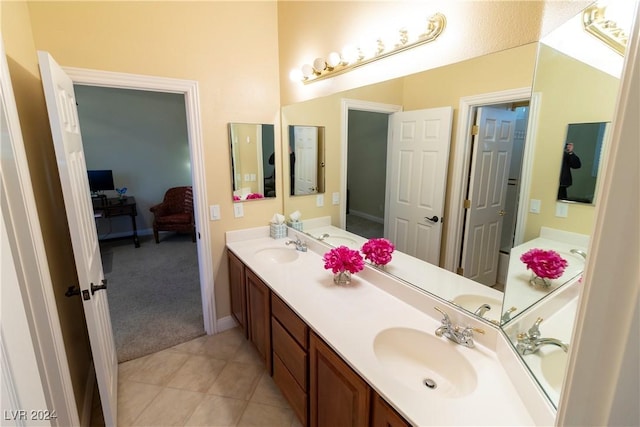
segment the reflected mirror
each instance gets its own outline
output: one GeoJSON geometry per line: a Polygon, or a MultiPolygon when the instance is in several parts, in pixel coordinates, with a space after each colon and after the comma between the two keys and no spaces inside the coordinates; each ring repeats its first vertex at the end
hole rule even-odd
{"type": "Polygon", "coordinates": [[[607,127],[607,122],[596,122],[594,123],[573,123],[568,125],[567,136],[564,142],[562,164],[561,162],[558,195],[558,200],[592,204],[594,201],[596,185],[605,134],[607,127]]]}
{"type": "Polygon", "coordinates": [[[324,127],[320,126],[312,126],[290,125],[288,134],[289,138],[288,151],[289,162],[290,196],[297,196],[324,193],[325,189],[324,178],[325,174],[324,151],[324,127]]]}
{"type": "Polygon", "coordinates": [[[229,123],[228,127],[230,144],[233,200],[237,202],[276,197],[275,154],[274,124],[229,123]]]}

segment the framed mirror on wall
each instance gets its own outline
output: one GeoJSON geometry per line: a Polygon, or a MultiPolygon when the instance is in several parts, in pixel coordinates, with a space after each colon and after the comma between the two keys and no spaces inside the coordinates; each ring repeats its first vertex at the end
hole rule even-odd
{"type": "Polygon", "coordinates": [[[324,193],[325,189],[325,165],[324,156],[325,150],[324,146],[325,142],[325,128],[321,126],[290,125],[288,130],[289,142],[288,146],[290,190],[290,196],[299,196],[324,193]]]}
{"type": "Polygon", "coordinates": [[[274,124],[229,123],[228,127],[230,144],[233,200],[237,202],[276,197],[275,148],[274,124]]]}
{"type": "Polygon", "coordinates": [[[594,203],[597,179],[600,167],[600,163],[608,122],[597,122],[593,123],[572,123],[568,125],[566,141],[564,141],[563,154],[560,172],[558,195],[557,200],[564,201],[590,204],[594,203]]]}

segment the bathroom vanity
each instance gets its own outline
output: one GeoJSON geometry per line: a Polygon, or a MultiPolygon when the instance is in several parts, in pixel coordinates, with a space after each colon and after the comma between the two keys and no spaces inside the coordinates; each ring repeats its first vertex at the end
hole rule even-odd
{"type": "Polygon", "coordinates": [[[324,270],[322,256],[330,247],[290,228],[286,239],[270,239],[268,226],[226,233],[233,315],[257,350],[271,375],[303,425],[552,425],[554,417],[554,409],[504,335],[493,325],[369,266],[355,275],[348,286],[334,285],[331,271],[324,270]],[[474,332],[475,347],[469,348],[435,334],[443,317],[435,307],[444,311],[457,326],[482,329],[483,333],[474,332]],[[305,241],[308,250],[300,251],[285,242],[298,239],[305,241]]]}

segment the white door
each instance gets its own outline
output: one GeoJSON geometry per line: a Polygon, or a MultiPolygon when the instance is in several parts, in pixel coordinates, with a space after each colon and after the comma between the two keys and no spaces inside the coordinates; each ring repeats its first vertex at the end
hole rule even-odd
{"type": "Polygon", "coordinates": [[[496,282],[500,242],[508,184],[508,175],[512,152],[516,120],[516,112],[486,107],[478,108],[476,124],[479,129],[473,144],[469,189],[468,208],[466,212],[464,240],[462,254],[462,265],[465,277],[492,287],[496,282]]]}
{"type": "Polygon", "coordinates": [[[294,143],[295,165],[294,169],[295,177],[294,195],[312,194],[317,192],[317,164],[318,142],[318,129],[314,126],[294,126],[294,143]]]}
{"type": "Polygon", "coordinates": [[[385,228],[387,236],[394,244],[398,250],[433,264],[439,264],[443,216],[453,108],[449,107],[394,113],[391,117],[392,138],[388,149],[387,178],[389,190],[385,212],[385,228]]]}
{"type": "Polygon", "coordinates": [[[72,81],[48,53],[39,51],[38,56],[48,112],[72,243],[81,294],[91,346],[105,422],[107,426],[117,425],[117,357],[110,317],[106,289],[95,290],[95,286],[101,286],[104,281],[101,258],[92,206],[77,112],[76,100],[72,81]]]}

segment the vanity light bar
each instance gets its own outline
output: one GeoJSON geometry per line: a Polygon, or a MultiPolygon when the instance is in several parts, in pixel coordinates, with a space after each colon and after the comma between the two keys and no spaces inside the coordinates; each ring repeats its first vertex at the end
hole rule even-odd
{"type": "Polygon", "coordinates": [[[601,7],[596,4],[585,9],[583,13],[583,22],[585,30],[599,39],[620,54],[624,56],[626,48],[628,37],[622,29],[618,27],[617,23],[605,17],[606,11],[606,6],[601,7]]]}
{"type": "Polygon", "coordinates": [[[358,47],[348,46],[343,49],[342,53],[332,52],[325,58],[316,58],[312,64],[305,64],[299,69],[292,70],[289,77],[294,81],[301,81],[306,84],[341,74],[355,68],[426,43],[433,41],[442,33],[446,25],[446,17],[440,13],[436,13],[427,20],[425,31],[417,36],[417,40],[409,43],[410,37],[407,29],[399,29],[397,42],[387,46],[382,39],[377,39],[375,43],[367,47],[358,47]]]}

